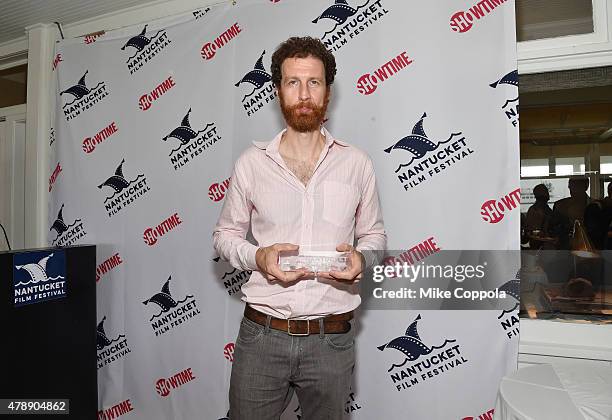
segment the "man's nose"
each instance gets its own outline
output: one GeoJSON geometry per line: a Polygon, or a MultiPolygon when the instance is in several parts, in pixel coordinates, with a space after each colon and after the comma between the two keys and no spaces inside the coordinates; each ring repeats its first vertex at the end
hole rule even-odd
{"type": "Polygon", "coordinates": [[[301,84],[300,86],[299,95],[299,99],[303,101],[306,100],[310,99],[310,93],[307,84],[301,84]]]}

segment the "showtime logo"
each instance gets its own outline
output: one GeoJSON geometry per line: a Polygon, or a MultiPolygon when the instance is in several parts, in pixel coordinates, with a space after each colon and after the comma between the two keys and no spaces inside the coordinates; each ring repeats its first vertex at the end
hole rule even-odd
{"type": "Polygon", "coordinates": [[[509,0],[481,0],[466,11],[459,11],[452,15],[450,19],[450,25],[452,30],[456,32],[463,33],[469,31],[472,27],[474,21],[483,18],[492,12],[496,8],[509,0]]]}
{"type": "Polygon", "coordinates": [[[99,282],[102,277],[103,276],[110,271],[123,263],[123,261],[119,253],[115,253],[115,254],[108,258],[103,262],[96,267],[96,282],[99,282]]]}
{"type": "Polygon", "coordinates": [[[109,408],[104,409],[97,412],[97,420],[112,420],[129,413],[133,411],[134,409],[129,398],[109,408]]]}
{"type": "Polygon", "coordinates": [[[408,54],[404,51],[396,57],[392,59],[376,70],[375,69],[374,74],[366,73],[359,78],[357,82],[357,89],[361,94],[368,95],[372,94],[377,89],[378,85],[408,66],[413,62],[407,55],[408,54]]]}
{"type": "Polygon", "coordinates": [[[228,178],[221,183],[214,183],[209,187],[208,194],[209,198],[214,202],[218,202],[224,198],[228,188],[229,188],[230,178],[228,178]]]}
{"type": "Polygon", "coordinates": [[[62,56],[59,52],[54,58],[52,64],[52,71],[54,71],[56,69],[60,62],[63,62],[62,56]]]}
{"type": "Polygon", "coordinates": [[[162,378],[157,380],[155,387],[158,394],[163,397],[167,397],[171,391],[179,388],[187,383],[192,381],[196,379],[190,367],[168,378],[162,378]]]}
{"type": "Polygon", "coordinates": [[[470,416],[462,418],[462,420],[491,420],[493,419],[494,409],[491,409],[486,412],[482,414],[477,417],[470,416]]]}
{"type": "Polygon", "coordinates": [[[92,137],[86,137],[83,141],[82,145],[82,149],[85,153],[89,154],[93,152],[97,145],[101,143],[112,135],[119,132],[114,121],[97,133],[92,137]]]}
{"type": "Polygon", "coordinates": [[[494,200],[494,199],[485,201],[481,207],[481,215],[483,220],[492,224],[495,224],[501,221],[504,217],[506,211],[510,211],[516,208],[520,203],[520,188],[517,188],[508,194],[500,198],[500,200],[494,200]]]}
{"type": "Polygon", "coordinates": [[[144,111],[145,111],[151,108],[152,104],[164,94],[175,86],[177,85],[171,75],[162,82],[158,85],[149,93],[142,95],[139,100],[139,108],[144,111]]]}
{"type": "Polygon", "coordinates": [[[49,180],[49,184],[48,191],[51,192],[54,184],[58,176],[62,171],[62,169],[60,164],[58,161],[58,165],[57,163],[56,167],[51,175],[49,180]]]}
{"type": "Polygon", "coordinates": [[[233,362],[234,360],[234,355],[235,343],[231,342],[227,344],[226,344],[224,348],[224,356],[228,361],[233,362]]]}
{"type": "Polygon", "coordinates": [[[391,256],[387,257],[383,260],[383,264],[387,266],[394,266],[398,263],[406,263],[410,265],[416,264],[416,263],[441,250],[437,244],[436,239],[432,236],[404,251],[397,256],[391,256]]]}
{"type": "Polygon", "coordinates": [[[203,45],[201,49],[201,55],[204,60],[209,60],[213,58],[218,50],[220,49],[230,41],[236,37],[242,32],[242,30],[237,22],[230,27],[220,35],[212,42],[208,42],[203,45]]]}
{"type": "Polygon", "coordinates": [[[103,31],[98,32],[94,33],[84,36],[84,43],[86,44],[90,44],[94,42],[99,38],[103,36],[105,34],[106,33],[103,31]]]}
{"type": "Polygon", "coordinates": [[[179,216],[178,213],[174,213],[169,217],[153,228],[150,227],[146,229],[143,234],[143,238],[145,243],[150,246],[154,246],[158,242],[158,238],[159,238],[165,235],[170,231],[182,224],[182,221],[179,216]]]}

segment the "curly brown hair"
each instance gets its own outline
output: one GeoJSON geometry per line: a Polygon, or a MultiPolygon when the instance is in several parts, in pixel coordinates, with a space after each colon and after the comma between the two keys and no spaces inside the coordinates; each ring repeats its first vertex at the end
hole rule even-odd
{"type": "Polygon", "coordinates": [[[281,67],[285,59],[290,58],[305,58],[311,56],[319,59],[323,62],[325,70],[325,77],[326,85],[330,87],[333,83],[336,72],[336,64],[335,59],[332,53],[328,51],[324,44],[318,39],[307,36],[305,37],[292,37],[280,44],[272,55],[271,72],[272,81],[276,87],[280,87],[280,83],[282,78],[281,67]]]}

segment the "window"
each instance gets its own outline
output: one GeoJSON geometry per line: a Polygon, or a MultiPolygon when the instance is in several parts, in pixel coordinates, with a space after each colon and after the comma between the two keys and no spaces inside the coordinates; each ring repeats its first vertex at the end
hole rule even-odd
{"type": "Polygon", "coordinates": [[[593,5],[591,0],[516,0],[517,41],[524,41],[590,33],[594,32],[593,13],[593,5]]]}

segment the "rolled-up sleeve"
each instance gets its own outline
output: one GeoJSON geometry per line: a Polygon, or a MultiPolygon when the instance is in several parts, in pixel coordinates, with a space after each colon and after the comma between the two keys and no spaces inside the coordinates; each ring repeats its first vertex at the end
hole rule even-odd
{"type": "Polygon", "coordinates": [[[247,240],[246,236],[249,230],[251,215],[251,211],[253,207],[250,197],[247,179],[244,173],[243,160],[238,159],[235,164],[230,183],[218,221],[213,231],[213,242],[216,252],[225,260],[229,261],[233,267],[243,270],[258,270],[255,257],[258,247],[247,240]]]}
{"type": "Polygon", "coordinates": [[[375,173],[371,160],[368,158],[366,162],[363,174],[363,183],[361,199],[356,212],[355,236],[357,241],[356,249],[364,254],[366,258],[366,265],[370,266],[376,263],[382,256],[386,248],[387,238],[383,220],[382,211],[377,190],[375,173]]]}

